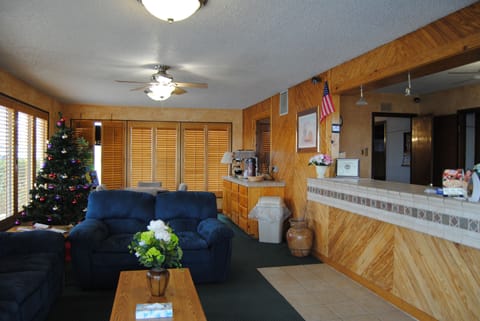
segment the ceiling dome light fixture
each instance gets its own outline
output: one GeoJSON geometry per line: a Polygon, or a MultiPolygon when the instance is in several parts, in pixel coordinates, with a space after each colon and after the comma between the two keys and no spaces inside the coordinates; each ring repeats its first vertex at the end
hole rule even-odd
{"type": "Polygon", "coordinates": [[[169,84],[165,85],[156,84],[149,87],[149,88],[144,91],[150,99],[157,101],[162,101],[168,99],[171,95],[174,90],[175,90],[175,86],[173,84],[169,84]]]}
{"type": "Polygon", "coordinates": [[[363,106],[368,105],[368,103],[364,97],[363,94],[363,83],[360,87],[360,98],[356,103],[357,106],[363,106]]]}
{"type": "Polygon", "coordinates": [[[136,0],[144,6],[147,10],[151,14],[159,19],[166,21],[171,23],[183,20],[189,17],[195,13],[199,8],[207,3],[207,0],[136,0]]]}

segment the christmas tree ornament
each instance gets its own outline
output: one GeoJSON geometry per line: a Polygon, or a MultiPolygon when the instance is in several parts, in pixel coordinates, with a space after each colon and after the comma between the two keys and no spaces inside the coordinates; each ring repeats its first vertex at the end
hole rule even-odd
{"type": "Polygon", "coordinates": [[[56,196],[55,194],[55,200],[58,201],[59,201],[63,198],[61,196],[57,194],[56,196]]]}
{"type": "Polygon", "coordinates": [[[61,136],[62,138],[63,139],[67,139],[69,137],[67,136],[69,135],[65,134],[61,136]]]}
{"type": "Polygon", "coordinates": [[[71,191],[75,191],[76,189],[76,187],[74,186],[70,186],[69,189],[71,191]]]}
{"type": "Polygon", "coordinates": [[[53,160],[53,156],[52,155],[48,155],[47,159],[50,161],[53,160]]]}
{"type": "Polygon", "coordinates": [[[75,199],[73,199],[72,202],[72,204],[77,204],[77,200],[75,199]]]}
{"type": "Polygon", "coordinates": [[[44,202],[45,200],[45,196],[44,198],[43,196],[39,198],[40,203],[41,202],[44,202]]]}
{"type": "Polygon", "coordinates": [[[49,190],[51,190],[55,189],[55,185],[53,184],[49,184],[48,187],[49,190]]]}
{"type": "Polygon", "coordinates": [[[58,207],[57,206],[53,206],[52,209],[53,211],[57,211],[58,209],[58,207]]]}
{"type": "Polygon", "coordinates": [[[62,154],[66,154],[67,152],[67,151],[64,147],[61,152],[62,154]]]}
{"type": "Polygon", "coordinates": [[[48,143],[50,144],[47,144],[47,148],[50,149],[52,148],[52,144],[48,143]]]}

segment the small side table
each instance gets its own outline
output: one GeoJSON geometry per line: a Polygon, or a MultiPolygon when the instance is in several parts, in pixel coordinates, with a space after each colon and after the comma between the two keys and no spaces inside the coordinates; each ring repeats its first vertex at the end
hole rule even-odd
{"type": "Polygon", "coordinates": [[[71,260],[71,244],[68,239],[69,233],[73,226],[71,225],[57,225],[51,226],[46,229],[36,229],[31,222],[27,222],[19,225],[16,225],[7,230],[7,232],[14,232],[12,233],[21,232],[26,232],[36,230],[50,230],[59,233],[63,234],[65,241],[65,261],[68,262],[71,260]]]}

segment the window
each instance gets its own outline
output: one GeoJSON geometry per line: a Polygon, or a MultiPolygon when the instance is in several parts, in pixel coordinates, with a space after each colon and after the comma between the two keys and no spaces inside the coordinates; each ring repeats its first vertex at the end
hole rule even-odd
{"type": "Polygon", "coordinates": [[[37,173],[41,167],[45,155],[46,147],[46,141],[48,134],[48,114],[32,107],[4,96],[0,96],[0,226],[5,227],[12,224],[16,214],[22,210],[22,206],[27,204],[30,196],[29,192],[33,185],[37,173]]]}

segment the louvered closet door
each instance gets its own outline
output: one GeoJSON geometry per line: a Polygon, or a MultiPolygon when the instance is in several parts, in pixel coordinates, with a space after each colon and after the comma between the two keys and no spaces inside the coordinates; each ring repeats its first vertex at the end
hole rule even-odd
{"type": "Polygon", "coordinates": [[[143,127],[129,127],[130,152],[129,180],[129,186],[137,186],[139,181],[144,181],[148,182],[153,181],[153,163],[154,159],[153,154],[153,142],[154,138],[153,133],[153,128],[147,126],[143,127]]]}
{"type": "Polygon", "coordinates": [[[154,172],[155,181],[161,181],[163,187],[169,190],[175,190],[179,183],[179,173],[178,169],[179,151],[178,145],[179,129],[179,123],[167,123],[165,124],[158,124],[155,129],[155,135],[156,139],[155,144],[155,174],[154,172]]]}
{"type": "Polygon", "coordinates": [[[207,190],[206,181],[206,152],[206,136],[205,125],[199,124],[182,124],[182,139],[183,145],[182,154],[182,181],[187,184],[189,190],[199,191],[203,191],[207,190]]]}
{"type": "Polygon", "coordinates": [[[121,189],[125,187],[126,177],[125,154],[126,156],[126,123],[123,121],[102,121],[102,130],[101,134],[102,146],[102,184],[106,185],[108,189],[121,189]]]}
{"type": "Polygon", "coordinates": [[[223,156],[226,151],[230,151],[230,130],[229,126],[221,125],[211,125],[209,124],[207,128],[207,190],[215,193],[219,197],[221,197],[223,189],[223,181],[222,177],[228,175],[228,165],[220,163],[223,156]]]}

